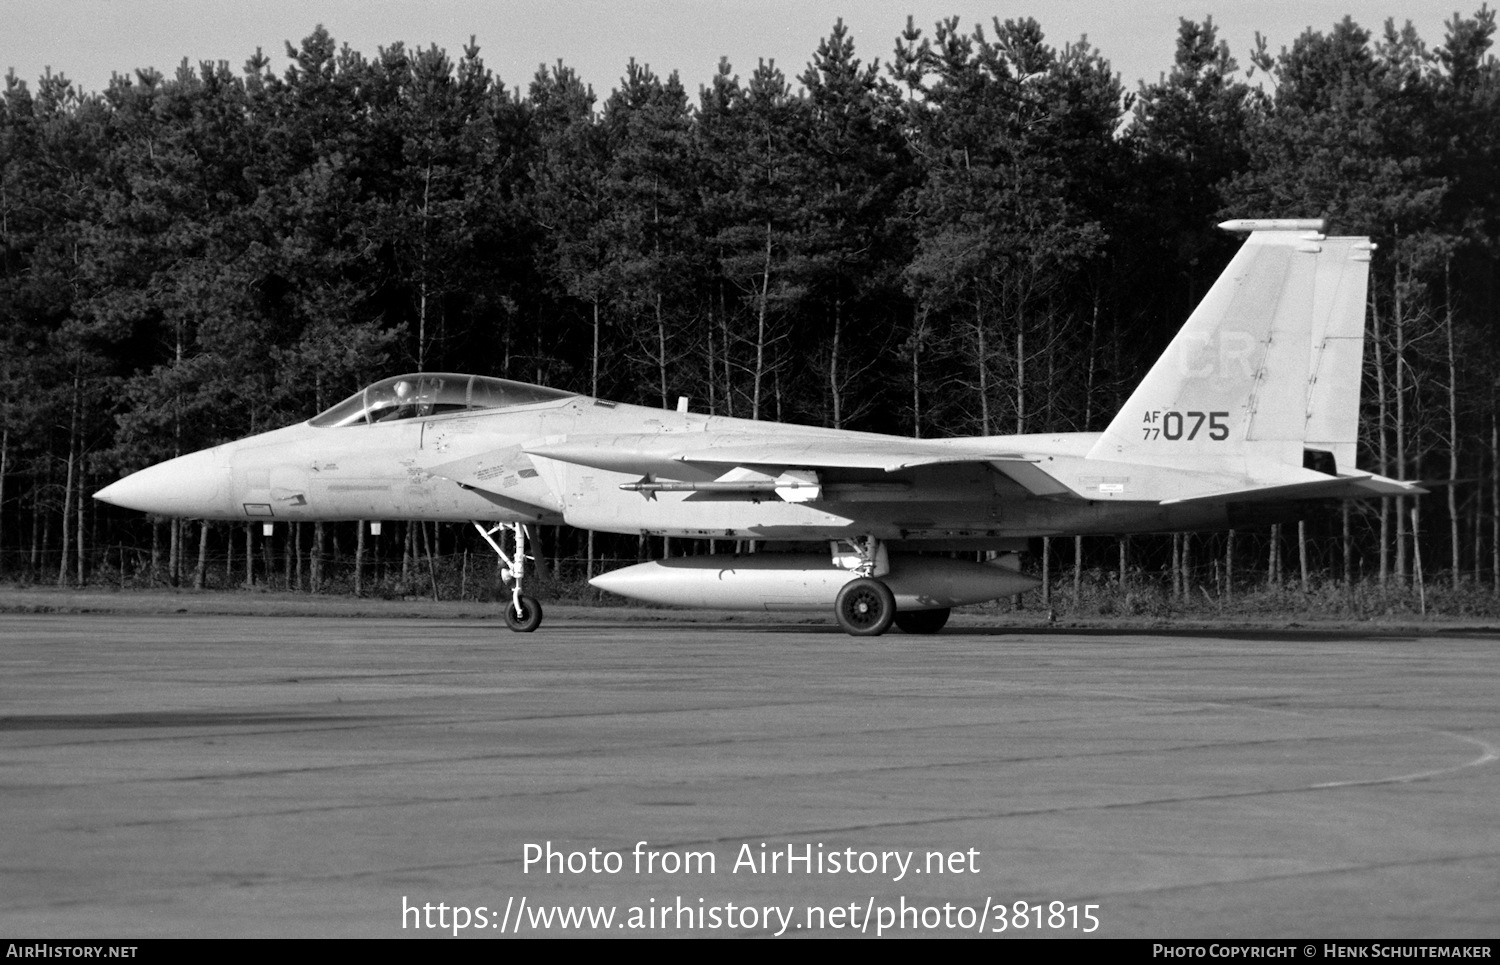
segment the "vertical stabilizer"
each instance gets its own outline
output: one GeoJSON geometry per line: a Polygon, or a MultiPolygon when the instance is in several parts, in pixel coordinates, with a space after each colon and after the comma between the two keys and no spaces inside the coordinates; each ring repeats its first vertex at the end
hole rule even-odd
{"type": "Polygon", "coordinates": [[[1254,220],[1223,223],[1226,230],[1250,232],[1245,243],[1090,452],[1090,458],[1253,474],[1254,467],[1270,463],[1302,467],[1305,448],[1330,452],[1340,466],[1352,468],[1363,341],[1364,296],[1370,247],[1366,239],[1325,238],[1322,221],[1254,220]]]}

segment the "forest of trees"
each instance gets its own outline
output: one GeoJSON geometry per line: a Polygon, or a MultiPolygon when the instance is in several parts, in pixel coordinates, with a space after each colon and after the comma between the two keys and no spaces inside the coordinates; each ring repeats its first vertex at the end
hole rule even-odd
{"type": "MultiPolygon", "coordinates": [[[[1213,228],[1225,217],[1326,217],[1337,234],[1369,234],[1378,244],[1369,300],[1361,466],[1392,477],[1433,481],[1431,496],[1336,507],[1298,527],[1243,533],[1050,541],[1050,579],[1144,585],[1177,599],[1231,597],[1237,586],[1373,588],[1393,599],[1443,588],[1485,601],[1500,593],[1500,399],[1495,338],[1500,274],[1500,69],[1490,52],[1496,16],[1487,8],[1451,20],[1440,43],[1393,24],[1372,31],[1348,19],[1274,52],[1262,41],[1242,70],[1210,22],[1181,22],[1175,62],[1159,81],[1128,92],[1103,55],[1084,42],[1052,46],[1035,20],[905,27],[889,55],[863,59],[840,22],[795,77],[764,61],[743,76],[726,62],[697,94],[633,61],[602,102],[564,63],[541,68],[523,90],[500,83],[471,44],[458,55],[394,43],[371,56],[340,46],[320,27],[294,47],[281,77],[258,50],[237,73],[222,61],[115,78],[104,92],[83,92],[61,75],[5,80],[0,132],[0,577],[73,584],[286,585],[331,590],[388,577],[411,589],[474,545],[463,528],[404,525],[367,551],[354,525],[284,527],[269,539],[240,525],[152,520],[97,504],[88,494],[124,473],[171,456],[307,418],[368,382],[403,370],[462,371],[513,378],[656,407],[689,395],[696,411],[928,437],[1101,429],[1233,253],[1239,240],[1213,228]],[[380,569],[349,575],[356,550],[380,569]]],[[[578,575],[594,558],[662,551],[625,538],[562,531],[543,533],[544,572],[578,575]]]]}

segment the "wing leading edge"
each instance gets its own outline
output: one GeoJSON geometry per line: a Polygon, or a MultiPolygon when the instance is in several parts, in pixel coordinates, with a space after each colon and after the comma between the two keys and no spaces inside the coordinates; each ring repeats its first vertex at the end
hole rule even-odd
{"type": "Polygon", "coordinates": [[[767,477],[798,471],[864,471],[888,474],[916,468],[943,465],[985,465],[1001,473],[1035,496],[1082,498],[1037,465],[1043,457],[1020,452],[959,450],[942,440],[910,440],[850,433],[773,442],[747,437],[727,440],[719,436],[713,445],[699,449],[683,448],[681,440],[657,435],[619,436],[570,436],[564,441],[551,441],[525,447],[526,454],[598,469],[653,477],[649,483],[659,491],[668,488],[662,479],[679,480],[696,485],[699,491],[759,493],[788,487],[767,485],[767,477]]]}

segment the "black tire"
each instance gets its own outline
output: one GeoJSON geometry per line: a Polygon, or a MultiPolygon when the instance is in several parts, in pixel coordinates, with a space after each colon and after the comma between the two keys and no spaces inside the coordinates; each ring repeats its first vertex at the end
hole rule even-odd
{"type": "Polygon", "coordinates": [[[947,623],[951,614],[951,608],[937,608],[935,609],[898,611],[894,617],[894,624],[905,633],[914,634],[934,634],[940,631],[947,623]]]}
{"type": "Polygon", "coordinates": [[[536,630],[542,622],[543,612],[540,603],[535,599],[523,594],[519,598],[520,614],[517,613],[516,605],[510,602],[505,603],[504,616],[507,627],[512,631],[526,633],[536,630]]]}
{"type": "Polygon", "coordinates": [[[879,636],[889,628],[896,613],[895,601],[891,590],[881,581],[871,578],[857,578],[844,585],[836,597],[835,614],[840,627],[848,634],[856,636],[879,636]]]}

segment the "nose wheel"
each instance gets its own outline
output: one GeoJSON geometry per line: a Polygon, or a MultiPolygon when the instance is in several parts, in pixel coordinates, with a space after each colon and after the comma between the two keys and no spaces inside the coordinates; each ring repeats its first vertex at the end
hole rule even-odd
{"type": "Polygon", "coordinates": [[[512,603],[506,606],[504,616],[507,627],[512,631],[526,633],[536,630],[542,622],[543,612],[540,602],[529,596],[517,594],[512,603]]]}

